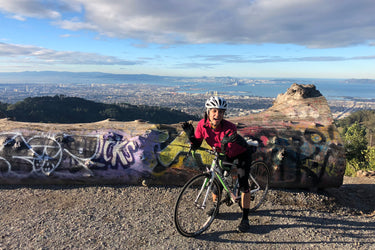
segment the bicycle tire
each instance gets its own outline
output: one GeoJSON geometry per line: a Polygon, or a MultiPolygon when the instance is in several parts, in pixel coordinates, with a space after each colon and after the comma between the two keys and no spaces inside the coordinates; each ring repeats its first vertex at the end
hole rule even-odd
{"type": "MultiPolygon", "coordinates": [[[[261,161],[256,161],[251,164],[250,171],[251,174],[259,185],[259,190],[251,194],[250,211],[252,212],[258,209],[266,199],[267,194],[269,189],[270,177],[270,172],[269,168],[265,162],[261,161]]],[[[250,177],[249,178],[249,184],[252,191],[255,185],[256,185],[250,177]]]]}
{"type": "Polygon", "coordinates": [[[206,184],[202,193],[199,198],[198,203],[194,203],[201,188],[205,182],[211,178],[210,174],[204,173],[195,176],[186,183],[180,193],[175,204],[174,215],[174,221],[177,231],[182,235],[188,237],[193,237],[199,235],[206,230],[210,226],[218,212],[220,204],[218,201],[221,199],[221,192],[218,181],[215,178],[212,185],[206,184]],[[216,201],[213,201],[212,190],[207,197],[206,205],[203,209],[196,204],[201,204],[204,198],[209,185],[213,189],[215,186],[218,193],[216,201]],[[210,215],[207,214],[211,208],[214,208],[214,212],[210,215]]]}

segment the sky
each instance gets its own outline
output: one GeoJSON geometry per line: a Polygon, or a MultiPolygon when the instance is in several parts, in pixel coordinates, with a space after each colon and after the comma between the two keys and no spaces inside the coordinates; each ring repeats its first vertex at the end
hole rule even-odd
{"type": "Polygon", "coordinates": [[[46,71],[97,72],[124,74],[147,74],[169,76],[200,76],[328,78],[346,78],[375,79],[375,0],[181,0],[0,0],[0,72],[46,71]]]}

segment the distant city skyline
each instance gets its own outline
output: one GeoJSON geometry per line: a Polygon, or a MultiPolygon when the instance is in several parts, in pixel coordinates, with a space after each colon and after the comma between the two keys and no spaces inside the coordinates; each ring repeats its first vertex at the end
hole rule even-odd
{"type": "Polygon", "coordinates": [[[0,0],[0,72],[45,71],[100,72],[119,74],[146,74],[163,76],[196,77],[208,76],[298,78],[375,79],[375,20],[373,16],[375,1],[369,0],[298,0],[225,0],[191,1],[168,0],[153,1],[147,0],[98,0],[94,1],[74,0],[0,0]]]}

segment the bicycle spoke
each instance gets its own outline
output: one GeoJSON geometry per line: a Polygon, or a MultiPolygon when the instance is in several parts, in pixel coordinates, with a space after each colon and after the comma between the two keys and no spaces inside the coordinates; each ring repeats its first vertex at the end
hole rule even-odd
{"type": "Polygon", "coordinates": [[[209,174],[202,174],[192,178],[183,188],[177,200],[175,207],[174,220],[176,228],[182,235],[192,237],[200,234],[207,229],[215,218],[219,206],[217,201],[213,201],[211,189],[216,185],[216,189],[220,191],[218,183],[215,181],[211,184],[209,174]],[[206,214],[212,209],[214,209],[211,215],[206,214]]]}
{"type": "Polygon", "coordinates": [[[265,163],[261,161],[257,161],[252,164],[250,170],[249,184],[251,189],[251,194],[250,211],[254,211],[259,208],[266,198],[267,193],[268,193],[270,177],[270,173],[269,169],[265,163]]]}

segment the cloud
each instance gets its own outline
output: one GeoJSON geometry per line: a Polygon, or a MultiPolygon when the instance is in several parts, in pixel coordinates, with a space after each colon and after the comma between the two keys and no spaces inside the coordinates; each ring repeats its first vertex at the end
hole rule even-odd
{"type": "Polygon", "coordinates": [[[25,19],[23,16],[17,15],[13,15],[11,18],[21,21],[26,21],[26,17],[25,19]]]}
{"type": "Polygon", "coordinates": [[[10,57],[13,61],[17,58],[22,61],[33,61],[40,64],[75,64],[98,65],[129,65],[142,64],[142,61],[131,61],[123,60],[119,58],[111,56],[106,56],[94,53],[89,53],[70,51],[59,51],[33,46],[13,44],[6,43],[0,42],[0,57],[10,57]]]}
{"type": "Polygon", "coordinates": [[[60,36],[60,37],[65,38],[74,37],[74,35],[70,34],[63,34],[61,35],[60,36]]]}
{"type": "MultiPolygon", "coordinates": [[[[211,66],[212,65],[232,63],[268,63],[291,62],[333,62],[345,61],[368,60],[375,60],[375,55],[369,56],[344,57],[327,56],[305,57],[283,57],[277,56],[256,58],[248,57],[240,55],[197,55],[190,58],[197,59],[200,61],[207,62],[207,65],[211,66]]],[[[202,65],[206,65],[203,62],[202,65]]]]}
{"type": "Polygon", "coordinates": [[[144,0],[94,0],[90,1],[82,0],[0,0],[0,10],[12,13],[16,16],[46,18],[53,20],[54,24],[69,30],[91,30],[99,33],[100,35],[125,39],[137,39],[143,43],[172,44],[228,43],[235,44],[260,44],[265,43],[288,44],[296,44],[313,48],[343,47],[358,44],[373,43],[375,39],[375,20],[372,13],[375,8],[375,1],[371,0],[236,0],[191,0],[187,1],[175,0],[160,0],[156,1],[144,0]]]}
{"type": "Polygon", "coordinates": [[[81,22],[74,20],[60,20],[58,21],[54,21],[53,23],[59,26],[64,29],[75,31],[87,29],[85,30],[95,30],[99,29],[93,24],[89,23],[81,22]]]}
{"type": "Polygon", "coordinates": [[[178,63],[174,65],[175,68],[182,69],[190,68],[205,69],[211,69],[218,65],[218,63],[202,63],[192,62],[190,63],[178,63]]]}
{"type": "Polygon", "coordinates": [[[18,20],[25,20],[25,17],[56,19],[61,18],[61,12],[77,12],[80,8],[78,4],[74,1],[56,0],[58,1],[50,0],[14,0],[10,1],[6,0],[0,0],[0,10],[10,13],[14,13],[16,14],[12,17],[18,20]]]}

